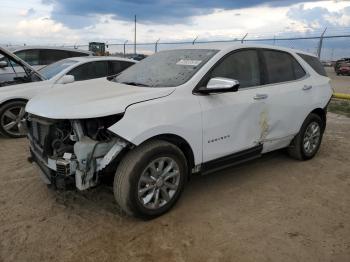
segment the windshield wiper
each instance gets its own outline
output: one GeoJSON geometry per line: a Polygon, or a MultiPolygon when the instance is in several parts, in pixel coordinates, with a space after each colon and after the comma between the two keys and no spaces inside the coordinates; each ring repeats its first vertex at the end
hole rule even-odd
{"type": "Polygon", "coordinates": [[[151,86],[145,84],[134,82],[119,82],[122,84],[130,85],[134,86],[149,87],[151,86]]]}

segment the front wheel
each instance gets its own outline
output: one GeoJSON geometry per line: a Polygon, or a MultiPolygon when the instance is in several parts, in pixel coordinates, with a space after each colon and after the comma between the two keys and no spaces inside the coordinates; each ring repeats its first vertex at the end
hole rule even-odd
{"type": "Polygon", "coordinates": [[[293,140],[291,144],[288,148],[289,155],[296,159],[301,160],[306,160],[310,159],[314,157],[318,151],[322,140],[325,124],[320,117],[316,114],[311,113],[305,120],[298,134],[293,140]]]}
{"type": "Polygon", "coordinates": [[[184,155],[180,149],[174,145],[165,141],[155,140],[146,143],[130,151],[124,158],[119,165],[116,172],[114,180],[114,193],[116,201],[121,209],[128,214],[145,219],[153,218],[161,215],[170,210],[177,201],[180,196],[186,182],[188,173],[187,161],[184,155]]]}
{"type": "Polygon", "coordinates": [[[0,134],[1,134],[7,137],[14,138],[18,138],[23,137],[27,134],[22,133],[19,127],[20,122],[24,119],[25,115],[25,110],[26,102],[24,101],[13,101],[3,105],[0,109],[0,134]]]}

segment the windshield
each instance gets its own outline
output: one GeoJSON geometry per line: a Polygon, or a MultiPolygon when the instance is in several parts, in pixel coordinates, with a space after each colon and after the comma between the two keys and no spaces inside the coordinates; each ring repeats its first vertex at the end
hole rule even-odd
{"type": "Polygon", "coordinates": [[[64,59],[49,65],[39,70],[40,74],[44,76],[46,80],[47,79],[50,79],[59,73],[63,70],[79,62],[74,60],[68,59],[64,59]]]}
{"type": "Polygon", "coordinates": [[[180,50],[173,50],[163,51],[155,54],[130,67],[117,76],[114,81],[132,85],[154,87],[172,87],[181,85],[188,81],[196,72],[218,52],[218,50],[204,49],[184,49],[180,50]]]}

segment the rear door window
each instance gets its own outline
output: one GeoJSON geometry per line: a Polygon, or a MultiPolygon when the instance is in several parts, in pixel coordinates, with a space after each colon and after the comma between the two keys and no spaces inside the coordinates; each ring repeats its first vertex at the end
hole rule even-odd
{"type": "Polygon", "coordinates": [[[67,55],[67,57],[77,57],[86,56],[90,56],[88,55],[90,54],[86,53],[71,51],[66,51],[67,55]]]}
{"type": "Polygon", "coordinates": [[[48,65],[50,64],[66,58],[68,57],[68,56],[67,52],[63,50],[45,49],[41,49],[40,52],[40,64],[43,65],[48,65]]]}
{"type": "Polygon", "coordinates": [[[212,71],[209,78],[220,77],[228,78],[238,80],[240,83],[240,88],[250,87],[257,86],[261,84],[260,74],[260,70],[258,54],[256,50],[244,50],[236,52],[229,55],[222,60],[212,71]]]}
{"type": "Polygon", "coordinates": [[[327,74],[323,66],[317,57],[312,56],[304,54],[298,53],[299,56],[306,62],[319,74],[323,76],[327,76],[327,74]]]}
{"type": "Polygon", "coordinates": [[[123,61],[109,61],[109,70],[108,74],[109,76],[118,74],[127,68],[134,64],[135,63],[123,61]]]}
{"type": "Polygon", "coordinates": [[[75,79],[75,81],[79,81],[93,79],[97,78],[106,77],[107,75],[107,71],[108,67],[107,65],[107,61],[99,61],[95,62],[89,62],[82,65],[78,66],[66,74],[69,75],[73,75],[75,79]]]}
{"type": "Polygon", "coordinates": [[[89,54],[79,52],[63,50],[49,49],[41,49],[40,52],[40,64],[43,65],[48,65],[52,63],[56,62],[60,60],[68,58],[73,57],[87,56],[89,54]]]}
{"type": "Polygon", "coordinates": [[[274,50],[262,50],[262,55],[264,60],[265,68],[265,83],[268,84],[284,82],[290,81],[302,78],[306,73],[294,57],[286,52],[274,50]]]}

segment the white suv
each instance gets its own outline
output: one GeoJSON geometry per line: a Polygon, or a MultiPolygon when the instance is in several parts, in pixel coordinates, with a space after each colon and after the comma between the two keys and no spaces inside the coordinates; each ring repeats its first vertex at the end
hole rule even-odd
{"type": "Polygon", "coordinates": [[[132,66],[110,81],[68,85],[34,98],[27,104],[29,136],[31,153],[30,160],[39,166],[44,180],[59,187],[72,183],[81,191],[97,185],[103,175],[114,173],[114,194],[119,207],[128,214],[144,218],[156,217],[168,211],[178,199],[191,173],[205,173],[258,157],[267,152],[287,147],[292,156],[301,160],[311,159],[319,149],[326,124],[326,108],[332,94],[329,81],[318,59],[313,55],[273,46],[249,45],[232,45],[228,48],[211,45],[159,52],[132,66]]]}

